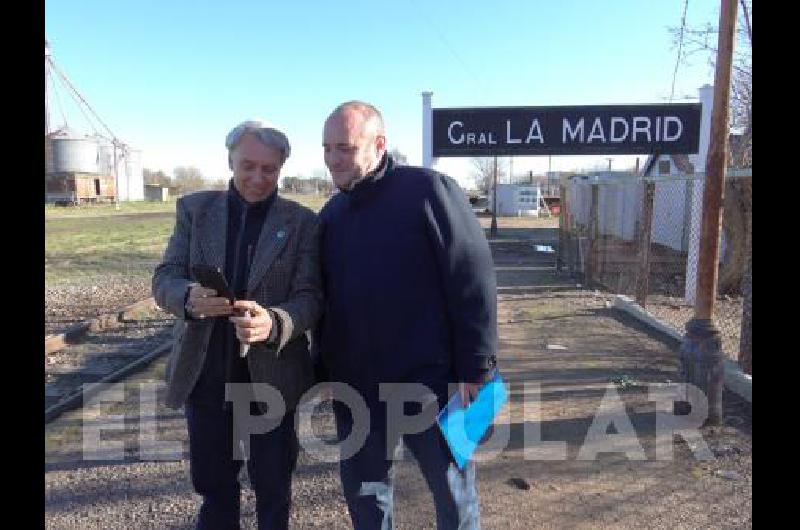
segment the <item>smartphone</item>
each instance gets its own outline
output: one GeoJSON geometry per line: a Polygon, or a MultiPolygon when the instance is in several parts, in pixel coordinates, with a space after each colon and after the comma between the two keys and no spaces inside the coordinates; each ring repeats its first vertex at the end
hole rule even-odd
{"type": "Polygon", "coordinates": [[[232,292],[221,269],[217,267],[213,267],[201,264],[196,264],[191,266],[191,272],[193,277],[204,287],[213,289],[217,292],[217,296],[228,298],[232,304],[235,298],[232,292]]]}

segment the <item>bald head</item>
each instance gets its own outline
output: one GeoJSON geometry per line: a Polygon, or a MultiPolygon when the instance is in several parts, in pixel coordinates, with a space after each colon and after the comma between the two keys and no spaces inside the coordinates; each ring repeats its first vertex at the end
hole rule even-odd
{"type": "Polygon", "coordinates": [[[338,116],[346,120],[353,120],[354,124],[361,126],[363,134],[378,136],[385,136],[385,128],[383,119],[381,114],[375,106],[365,102],[356,100],[352,100],[341,104],[332,112],[328,119],[329,120],[335,116],[338,116]]]}
{"type": "Polygon", "coordinates": [[[384,155],[386,147],[385,128],[381,114],[373,105],[359,101],[349,101],[336,107],[325,122],[323,137],[325,161],[338,188],[344,190],[350,189],[353,183],[375,169],[384,155]]]}

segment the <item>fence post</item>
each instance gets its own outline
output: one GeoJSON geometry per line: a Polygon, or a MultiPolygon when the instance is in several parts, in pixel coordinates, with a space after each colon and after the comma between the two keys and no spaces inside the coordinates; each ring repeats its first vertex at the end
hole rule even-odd
{"type": "Polygon", "coordinates": [[[564,268],[567,240],[566,232],[567,228],[566,219],[566,197],[565,186],[561,185],[559,190],[560,196],[559,223],[558,251],[556,261],[556,271],[559,272],[564,268]]]}
{"type": "Polygon", "coordinates": [[[585,284],[589,287],[593,287],[596,267],[597,237],[599,221],[598,202],[598,183],[591,183],[591,200],[589,218],[588,249],[585,259],[585,284]]]}
{"type": "Polygon", "coordinates": [[[742,290],[743,300],[739,355],[739,365],[745,373],[752,375],[752,249],[750,244],[748,244],[748,255],[745,272],[742,282],[742,290]]]}
{"type": "MultiPolygon", "coordinates": [[[[567,265],[570,276],[574,278],[575,276],[579,251],[577,247],[579,241],[572,211],[571,212],[572,206],[571,203],[566,205],[565,212],[566,233],[567,245],[567,251],[566,255],[567,265]]],[[[566,193],[570,194],[570,188],[565,186],[566,193]]],[[[564,198],[567,199],[566,195],[564,198]]]]}
{"type": "Polygon", "coordinates": [[[653,213],[654,205],[655,183],[651,181],[645,181],[644,186],[642,213],[642,220],[639,241],[640,246],[639,251],[639,265],[637,274],[636,293],[636,301],[643,308],[645,307],[649,288],[650,252],[653,213]]]}

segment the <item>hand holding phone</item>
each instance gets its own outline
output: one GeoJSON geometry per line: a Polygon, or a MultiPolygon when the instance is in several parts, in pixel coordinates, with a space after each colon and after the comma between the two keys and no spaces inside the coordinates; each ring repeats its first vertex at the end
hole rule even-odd
{"type": "Polygon", "coordinates": [[[209,288],[214,290],[218,296],[227,298],[232,305],[235,298],[221,269],[201,264],[196,264],[191,267],[192,276],[204,287],[209,288]]]}
{"type": "Polygon", "coordinates": [[[201,283],[191,287],[187,301],[186,310],[193,317],[202,319],[209,317],[230,316],[233,312],[232,306],[234,299],[221,270],[203,265],[193,265],[192,270],[192,276],[201,283]]]}

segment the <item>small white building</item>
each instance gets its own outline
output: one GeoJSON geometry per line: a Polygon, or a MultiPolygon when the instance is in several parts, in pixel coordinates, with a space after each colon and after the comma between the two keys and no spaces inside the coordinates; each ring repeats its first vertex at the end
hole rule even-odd
{"type": "Polygon", "coordinates": [[[166,186],[157,185],[153,184],[144,184],[144,200],[148,201],[165,202],[169,201],[169,188],[166,186]]]}
{"type": "MultiPolygon", "coordinates": [[[[497,201],[498,205],[496,213],[501,216],[531,216],[538,217],[540,214],[542,195],[539,185],[523,184],[505,184],[497,183],[497,201]]],[[[490,210],[494,210],[494,191],[490,190],[488,196],[490,210]]]]}

